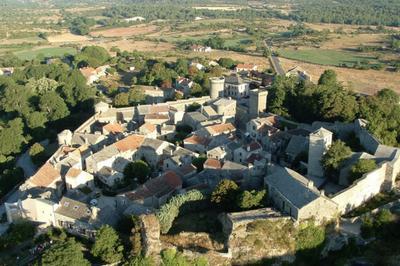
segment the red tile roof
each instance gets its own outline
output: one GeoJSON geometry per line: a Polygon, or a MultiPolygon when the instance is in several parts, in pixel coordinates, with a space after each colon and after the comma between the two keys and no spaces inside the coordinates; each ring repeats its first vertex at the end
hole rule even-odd
{"type": "Polygon", "coordinates": [[[186,142],[192,144],[199,144],[204,146],[208,145],[209,141],[210,142],[207,138],[196,135],[192,135],[192,136],[185,139],[184,138],[184,143],[186,142]]]}
{"type": "Polygon", "coordinates": [[[217,134],[221,134],[227,132],[231,132],[235,130],[236,129],[234,125],[230,123],[225,123],[223,124],[218,124],[206,127],[206,128],[212,135],[217,134]]]}
{"type": "Polygon", "coordinates": [[[46,187],[50,185],[54,182],[61,178],[60,172],[53,166],[49,163],[45,163],[36,173],[36,174],[32,176],[28,181],[34,185],[41,187],[46,187]]]}
{"type": "Polygon", "coordinates": [[[114,143],[115,147],[121,152],[124,152],[130,150],[135,150],[139,148],[143,141],[144,141],[145,137],[140,135],[129,135],[129,136],[121,140],[114,143]]]}
{"type": "Polygon", "coordinates": [[[124,130],[122,126],[120,124],[116,123],[110,123],[108,124],[104,126],[103,125],[103,129],[109,132],[114,134],[118,133],[122,133],[124,130]]]}
{"type": "Polygon", "coordinates": [[[79,175],[82,171],[82,170],[71,167],[66,174],[67,177],[71,177],[75,178],[75,177],[79,176],[79,175]]]}
{"type": "Polygon", "coordinates": [[[205,161],[204,166],[204,167],[209,168],[219,169],[223,166],[221,164],[218,160],[211,158],[209,158],[205,161]]]}

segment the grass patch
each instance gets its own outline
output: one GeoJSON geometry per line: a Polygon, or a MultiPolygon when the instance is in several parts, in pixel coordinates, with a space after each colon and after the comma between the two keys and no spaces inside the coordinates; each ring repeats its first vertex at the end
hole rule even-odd
{"type": "Polygon", "coordinates": [[[279,51],[280,56],[290,59],[310,63],[322,65],[343,66],[341,65],[345,64],[350,67],[354,66],[358,62],[362,63],[367,61],[370,63],[378,63],[375,57],[362,56],[349,52],[334,50],[312,49],[302,50],[284,49],[279,51]]]}
{"type": "Polygon", "coordinates": [[[76,49],[69,47],[47,47],[49,48],[44,48],[32,50],[26,50],[15,52],[14,51],[14,55],[15,55],[22,60],[31,60],[35,58],[39,55],[43,55],[45,57],[55,57],[62,56],[66,54],[75,55],[76,53],[76,49]]]}
{"type": "Polygon", "coordinates": [[[207,211],[195,213],[191,213],[178,217],[174,222],[168,234],[176,234],[180,232],[199,232],[214,233],[221,232],[222,228],[220,223],[217,218],[218,212],[212,210],[207,211]]]}
{"type": "Polygon", "coordinates": [[[380,193],[362,205],[358,207],[344,216],[345,217],[347,218],[356,217],[373,210],[379,207],[388,203],[396,200],[400,198],[400,196],[392,192],[388,193],[380,193]]]}

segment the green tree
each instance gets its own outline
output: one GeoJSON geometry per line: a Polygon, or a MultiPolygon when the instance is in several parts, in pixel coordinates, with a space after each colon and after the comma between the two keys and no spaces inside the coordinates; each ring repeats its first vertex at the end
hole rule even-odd
{"type": "Polygon", "coordinates": [[[90,265],[89,261],[85,259],[82,250],[82,246],[78,243],[72,238],[70,238],[65,241],[59,241],[54,244],[50,246],[50,248],[46,250],[42,256],[41,263],[40,265],[47,266],[65,266],[80,265],[85,266],[85,265],[89,266],[90,265]]]}
{"type": "Polygon", "coordinates": [[[141,184],[145,183],[148,179],[151,170],[149,166],[146,162],[141,160],[136,160],[138,161],[128,163],[125,167],[124,170],[124,178],[127,180],[135,180],[140,184],[141,184]]]}
{"type": "Polygon", "coordinates": [[[201,104],[200,104],[196,102],[193,103],[187,106],[187,112],[194,112],[200,109],[201,108],[201,104]]]}
{"type": "Polygon", "coordinates": [[[191,265],[187,258],[181,253],[179,252],[175,249],[166,249],[161,252],[162,264],[164,266],[187,266],[191,265]]]}
{"type": "Polygon", "coordinates": [[[33,163],[38,166],[39,166],[44,163],[45,159],[46,161],[46,156],[44,147],[39,143],[35,143],[30,147],[29,152],[29,154],[32,159],[33,163]]]}
{"type": "Polygon", "coordinates": [[[201,85],[197,83],[194,83],[191,89],[190,88],[190,92],[191,96],[196,97],[201,97],[204,93],[204,91],[201,85]]]}
{"type": "Polygon", "coordinates": [[[325,70],[321,76],[320,77],[318,83],[320,85],[328,85],[328,86],[332,85],[337,84],[337,75],[335,71],[333,70],[325,70]]]}
{"type": "Polygon", "coordinates": [[[113,101],[114,106],[119,107],[124,107],[129,106],[130,101],[129,100],[129,93],[123,92],[121,92],[116,95],[113,101]]]}
{"type": "Polygon", "coordinates": [[[187,59],[179,58],[178,59],[175,66],[175,71],[176,71],[178,75],[185,76],[187,76],[188,75],[189,63],[187,59]]]}
{"type": "Polygon", "coordinates": [[[236,200],[237,206],[241,209],[250,209],[256,207],[262,206],[262,202],[266,195],[266,190],[256,191],[254,190],[250,191],[244,190],[246,191],[241,192],[236,200]]]}
{"type": "Polygon", "coordinates": [[[329,177],[332,178],[336,178],[339,173],[340,168],[342,164],[351,154],[351,149],[343,142],[339,140],[332,142],[332,144],[328,150],[323,156],[321,162],[324,169],[325,174],[329,177]]]}
{"type": "Polygon", "coordinates": [[[31,92],[24,87],[13,83],[4,88],[4,89],[1,93],[0,105],[2,110],[6,112],[13,112],[15,111],[21,114],[26,114],[31,111],[29,103],[29,100],[32,95],[31,92]]]}
{"type": "Polygon", "coordinates": [[[22,220],[15,223],[11,224],[6,234],[6,239],[8,243],[6,244],[13,246],[17,245],[27,240],[29,240],[33,238],[36,232],[36,228],[34,224],[29,221],[22,220]]]}
{"type": "Polygon", "coordinates": [[[35,112],[28,113],[25,118],[27,126],[31,129],[39,128],[43,128],[47,120],[46,114],[42,112],[35,111],[35,112]]]}
{"type": "Polygon", "coordinates": [[[128,93],[129,93],[129,100],[130,104],[135,105],[145,103],[146,99],[146,96],[143,89],[139,86],[140,87],[135,87],[130,89],[128,93]]]}
{"type": "Polygon", "coordinates": [[[221,58],[218,60],[218,64],[222,67],[229,69],[233,69],[236,65],[237,63],[238,62],[230,58],[221,58]]]}
{"type": "Polygon", "coordinates": [[[148,257],[136,256],[132,256],[130,257],[129,257],[128,261],[123,264],[123,266],[153,266],[155,265],[154,261],[150,258],[148,257]]]}
{"type": "Polygon", "coordinates": [[[231,208],[232,208],[233,203],[238,195],[239,189],[238,185],[233,181],[228,179],[224,179],[216,186],[211,195],[211,202],[220,207],[227,210],[231,208]]]}
{"type": "Polygon", "coordinates": [[[376,169],[377,167],[377,165],[375,161],[374,160],[366,159],[360,159],[356,164],[352,166],[349,175],[349,179],[350,183],[352,183],[356,180],[360,178],[365,174],[370,172],[376,169]]]}
{"type": "Polygon", "coordinates": [[[19,153],[21,151],[22,145],[26,142],[25,138],[23,134],[24,126],[23,122],[21,118],[16,118],[8,122],[6,127],[0,130],[0,154],[7,156],[11,154],[19,153]]]}
{"type": "Polygon", "coordinates": [[[42,112],[46,113],[48,120],[53,121],[58,120],[64,118],[70,114],[70,113],[67,106],[64,101],[56,92],[52,91],[49,91],[42,94],[39,100],[39,106],[42,112]]]}
{"type": "Polygon", "coordinates": [[[37,95],[38,94],[48,91],[55,91],[59,85],[57,81],[44,77],[42,78],[37,80],[33,78],[29,80],[27,84],[26,85],[32,92],[32,93],[37,95]]]}
{"type": "Polygon", "coordinates": [[[109,54],[105,48],[98,46],[85,46],[80,53],[75,56],[75,60],[76,64],[80,66],[80,65],[84,66],[85,65],[96,68],[105,64],[110,58],[109,54]]]}
{"type": "Polygon", "coordinates": [[[120,261],[123,257],[123,246],[122,246],[118,235],[112,227],[108,225],[104,225],[97,231],[96,235],[95,242],[91,250],[91,252],[94,256],[99,258],[107,263],[115,263],[120,261]]]}
{"type": "Polygon", "coordinates": [[[204,168],[204,164],[207,159],[205,156],[200,156],[196,158],[195,157],[192,161],[192,164],[197,168],[197,172],[201,172],[204,168]]]}

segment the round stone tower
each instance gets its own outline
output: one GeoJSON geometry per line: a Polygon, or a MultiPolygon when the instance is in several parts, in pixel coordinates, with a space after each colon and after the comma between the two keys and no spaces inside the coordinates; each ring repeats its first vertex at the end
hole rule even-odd
{"type": "Polygon", "coordinates": [[[210,82],[211,86],[210,93],[211,99],[216,99],[220,97],[223,97],[224,91],[224,85],[225,81],[224,77],[212,77],[214,78],[210,78],[210,82]]]}

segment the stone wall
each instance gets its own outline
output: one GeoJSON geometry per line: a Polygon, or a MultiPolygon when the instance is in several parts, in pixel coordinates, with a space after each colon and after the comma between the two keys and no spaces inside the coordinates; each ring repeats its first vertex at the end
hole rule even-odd
{"type": "Polygon", "coordinates": [[[360,143],[369,153],[374,154],[380,144],[379,140],[378,140],[364,128],[361,128],[357,133],[357,137],[359,138],[360,142],[360,143]]]}
{"type": "Polygon", "coordinates": [[[352,185],[346,189],[334,195],[331,199],[338,204],[338,208],[339,212],[343,214],[348,212],[361,205],[373,197],[384,189],[385,178],[386,176],[386,172],[388,169],[388,161],[379,165],[378,169],[366,174],[352,185]]]}
{"type": "Polygon", "coordinates": [[[151,257],[158,258],[161,250],[160,233],[160,227],[159,222],[157,218],[153,213],[149,215],[143,215],[139,216],[141,227],[142,247],[143,255],[147,257],[151,257]]]}

